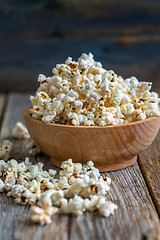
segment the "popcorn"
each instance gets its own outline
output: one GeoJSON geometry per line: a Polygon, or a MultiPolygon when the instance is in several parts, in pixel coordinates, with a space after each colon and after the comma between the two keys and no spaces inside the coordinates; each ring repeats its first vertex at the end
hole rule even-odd
{"type": "Polygon", "coordinates": [[[8,191],[12,189],[12,186],[14,186],[16,182],[17,177],[14,172],[7,172],[5,182],[4,180],[5,188],[7,191],[8,191]]]}
{"type": "Polygon", "coordinates": [[[30,136],[27,129],[21,122],[17,122],[12,131],[12,136],[18,139],[29,139],[30,137],[30,136]]]}
{"type": "Polygon", "coordinates": [[[141,110],[143,109],[136,109],[133,113],[134,118],[137,120],[142,120],[146,118],[146,114],[141,110]]]}
{"type": "Polygon", "coordinates": [[[13,150],[13,144],[8,140],[4,140],[1,147],[0,148],[0,159],[8,160],[9,159],[11,154],[13,150]]]}
{"type": "Polygon", "coordinates": [[[40,150],[39,146],[36,145],[32,139],[27,145],[28,146],[26,146],[29,151],[29,154],[33,156],[34,156],[38,155],[41,151],[41,148],[40,150]]]}
{"type": "Polygon", "coordinates": [[[64,170],[60,171],[60,177],[64,176],[68,178],[73,174],[74,170],[74,166],[72,162],[72,159],[68,159],[68,160],[64,162],[61,164],[61,168],[64,170]]]}
{"type": "Polygon", "coordinates": [[[73,163],[71,158],[61,164],[62,169],[59,173],[60,177],[59,180],[55,178],[56,171],[53,169],[49,169],[49,171],[43,170],[43,163],[39,162],[36,164],[32,164],[27,157],[24,161],[18,163],[14,158],[7,162],[0,160],[0,192],[6,191],[8,197],[13,196],[16,203],[23,205],[32,205],[30,218],[33,222],[43,224],[51,223],[51,217],[59,211],[68,214],[80,215],[87,211],[93,211],[98,210],[102,216],[108,217],[111,213],[112,215],[117,207],[116,205],[106,200],[105,194],[109,191],[111,180],[107,177],[103,178],[98,169],[94,167],[94,163],[90,160],[87,164],[82,166],[82,163],[73,163]]]}
{"type": "Polygon", "coordinates": [[[0,192],[3,192],[4,190],[5,186],[4,182],[0,179],[0,192]]]}
{"type": "Polygon", "coordinates": [[[3,172],[7,167],[8,165],[4,160],[0,160],[0,178],[2,176],[3,172]]]}
{"type": "Polygon", "coordinates": [[[37,206],[32,206],[31,209],[31,216],[30,218],[33,222],[38,223],[42,225],[46,224],[50,224],[52,222],[51,220],[51,216],[56,213],[58,212],[58,208],[54,207],[50,207],[46,209],[41,208],[37,206]]]}
{"type": "Polygon", "coordinates": [[[34,222],[42,224],[40,225],[47,224],[51,223],[51,216],[56,213],[58,212],[58,208],[54,207],[52,207],[51,195],[54,193],[54,190],[49,190],[45,195],[42,200],[42,208],[36,207],[38,206],[33,206],[31,209],[31,220],[34,222]]]}
{"type": "Polygon", "coordinates": [[[100,63],[95,61],[91,53],[87,54],[83,53],[76,63],[71,57],[68,57],[64,64],[57,64],[55,68],[52,71],[54,76],[47,77],[42,74],[39,75],[38,82],[40,82],[40,86],[37,91],[35,96],[31,96],[30,99],[32,103],[32,109],[29,110],[33,118],[47,122],[71,125],[99,126],[116,125],[144,119],[153,116],[160,116],[160,112],[159,107],[160,99],[156,93],[150,92],[152,83],[148,82],[139,82],[136,77],[132,77],[125,79],[115,73],[111,70],[105,70],[100,63]],[[137,109],[141,108],[141,113],[138,118],[134,116],[137,109]]]}

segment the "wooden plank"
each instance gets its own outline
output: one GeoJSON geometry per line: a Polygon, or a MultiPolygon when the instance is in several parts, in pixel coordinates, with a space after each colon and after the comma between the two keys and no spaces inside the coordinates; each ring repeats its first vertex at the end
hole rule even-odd
{"type": "Polygon", "coordinates": [[[137,76],[140,80],[153,81],[154,87],[160,87],[159,74],[160,76],[160,69],[159,65],[160,59],[160,23],[160,1],[131,1],[128,5],[127,0],[115,1],[81,1],[60,1],[53,1],[52,5],[50,1],[30,1],[30,4],[36,7],[11,8],[17,4],[23,6],[17,1],[5,1],[7,8],[0,7],[0,50],[1,54],[0,65],[0,74],[1,87],[0,91],[7,91],[16,90],[31,91],[37,88],[37,77],[39,73],[43,73],[49,76],[51,75],[51,69],[58,63],[62,63],[69,55],[76,59],[80,56],[82,52],[93,52],[95,59],[102,62],[103,66],[107,69],[112,69],[122,76],[127,77],[133,75],[137,76]],[[12,35],[12,44],[10,44],[10,38],[12,35]],[[97,11],[98,15],[94,16],[97,11]],[[10,80],[12,75],[12,81],[10,80]]]}
{"type": "MultiPolygon", "coordinates": [[[[0,195],[0,240],[21,239],[29,239],[38,240],[48,239],[46,240],[53,239],[59,240],[57,239],[68,240],[68,230],[69,216],[61,215],[57,215],[53,217],[52,224],[43,227],[32,224],[29,220],[29,215],[30,211],[29,207],[21,206],[15,203],[13,199],[7,197],[4,193],[0,195]]],[[[29,94],[23,94],[17,93],[19,94],[11,94],[9,97],[9,101],[4,118],[3,125],[2,133],[1,134],[1,138],[10,138],[12,129],[14,125],[17,121],[23,122],[22,112],[25,107],[30,104],[29,101],[29,94]]],[[[25,159],[23,158],[28,156],[28,150],[26,150],[26,145],[28,140],[15,140],[11,139],[14,145],[14,149],[13,153],[11,157],[20,161],[25,159]]],[[[37,160],[43,162],[46,169],[50,168],[50,167],[54,168],[53,164],[49,160],[47,156],[43,154],[37,158],[31,157],[30,156],[30,160],[36,164],[37,160]]]]}
{"type": "Polygon", "coordinates": [[[143,175],[147,184],[147,188],[148,187],[154,203],[158,212],[158,213],[160,217],[160,161],[160,132],[159,132],[156,138],[150,147],[142,153],[140,154],[139,159],[138,161],[143,175]]]}
{"type": "Polygon", "coordinates": [[[160,233],[159,230],[159,223],[157,215],[143,178],[137,162],[134,165],[126,169],[108,173],[105,173],[102,175],[111,177],[112,181],[111,189],[107,196],[108,199],[112,201],[118,205],[118,209],[116,210],[114,215],[107,218],[100,217],[97,213],[87,214],[78,218],[72,217],[71,222],[71,228],[70,232],[71,236],[71,239],[104,239],[129,240],[154,239],[159,239],[158,237],[160,233]]]}
{"type": "MultiPolygon", "coordinates": [[[[138,162],[144,178],[145,180],[151,196],[154,203],[160,218],[160,180],[159,182],[160,176],[160,161],[159,163],[160,155],[160,130],[159,132],[157,135],[157,136],[151,146],[142,153],[139,155],[138,162]]],[[[160,89],[155,89],[156,92],[160,94],[160,89]]]]}
{"type": "MultiPolygon", "coordinates": [[[[0,240],[6,239],[47,239],[72,239],[74,240],[79,239],[117,239],[130,240],[151,239],[158,239],[158,225],[159,227],[158,217],[138,165],[137,162],[134,166],[118,171],[103,174],[112,178],[112,184],[111,189],[107,196],[112,201],[118,205],[118,208],[113,216],[106,218],[101,217],[96,213],[89,213],[79,217],[64,215],[57,215],[53,217],[53,221],[51,225],[45,226],[43,227],[32,224],[29,220],[29,208],[27,207],[17,205],[12,198],[8,198],[5,194],[0,194],[0,217],[1,221],[0,228],[0,240]]],[[[22,121],[22,112],[25,106],[29,104],[28,98],[30,94],[11,94],[9,98],[9,103],[6,110],[3,123],[2,138],[6,138],[10,137],[12,128],[17,120],[22,121]]],[[[25,146],[27,141],[12,140],[15,146],[13,156],[17,159],[22,159],[29,154],[25,148],[25,146]]],[[[43,154],[36,158],[31,158],[32,162],[40,161],[44,162],[46,168],[54,167],[52,163],[50,162],[48,157],[43,154]]]]}

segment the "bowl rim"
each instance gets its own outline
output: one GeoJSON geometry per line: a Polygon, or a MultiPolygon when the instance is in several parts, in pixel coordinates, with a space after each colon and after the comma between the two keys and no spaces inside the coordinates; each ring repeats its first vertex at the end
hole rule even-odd
{"type": "Polygon", "coordinates": [[[160,120],[160,117],[156,116],[150,117],[143,120],[141,120],[133,122],[122,124],[116,125],[100,126],[86,126],[80,125],[76,126],[72,125],[59,124],[51,123],[47,123],[41,120],[33,118],[30,114],[29,112],[29,108],[30,110],[32,106],[31,104],[30,106],[28,106],[24,109],[23,114],[24,118],[28,118],[30,120],[34,122],[48,126],[62,127],[65,128],[78,128],[78,129],[82,128],[85,129],[83,128],[94,129],[92,128],[101,129],[99,128],[103,129],[110,128],[125,127],[135,125],[141,124],[145,122],[149,122],[149,121],[159,118],[160,120]]]}

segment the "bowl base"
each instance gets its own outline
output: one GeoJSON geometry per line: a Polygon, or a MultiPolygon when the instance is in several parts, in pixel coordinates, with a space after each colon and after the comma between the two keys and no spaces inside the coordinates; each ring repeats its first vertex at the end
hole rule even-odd
{"type": "MultiPolygon", "coordinates": [[[[116,163],[108,165],[107,164],[102,166],[96,165],[95,163],[95,167],[99,169],[100,172],[111,171],[119,170],[130,166],[134,164],[136,162],[137,158],[137,156],[136,156],[131,159],[120,163],[116,163]]],[[[54,165],[57,165],[55,166],[59,167],[61,166],[61,162],[58,160],[52,157],[50,158],[54,165]]]]}

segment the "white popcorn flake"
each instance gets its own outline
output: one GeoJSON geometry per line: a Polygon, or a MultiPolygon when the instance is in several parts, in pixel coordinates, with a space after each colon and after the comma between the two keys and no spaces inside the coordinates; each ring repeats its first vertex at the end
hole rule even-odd
{"type": "Polygon", "coordinates": [[[64,176],[68,178],[69,177],[73,174],[74,170],[74,166],[72,162],[72,159],[68,159],[68,160],[63,162],[61,165],[61,168],[64,169],[60,171],[60,177],[64,176]]]}
{"type": "Polygon", "coordinates": [[[18,163],[14,158],[7,162],[0,160],[0,192],[6,191],[8,197],[14,197],[16,203],[23,205],[27,204],[31,206],[31,213],[30,218],[34,223],[45,224],[51,223],[51,217],[59,211],[68,214],[80,215],[87,211],[93,211],[98,210],[102,216],[108,217],[117,208],[116,205],[106,200],[105,196],[110,188],[111,179],[107,177],[103,178],[98,169],[94,167],[94,163],[89,160],[85,166],[80,163],[73,163],[71,158],[63,162],[61,166],[62,169],[59,173],[59,179],[55,178],[56,171],[53,169],[49,169],[49,171],[43,170],[43,163],[39,162],[36,164],[32,164],[27,157],[24,161],[18,163]]]}
{"type": "Polygon", "coordinates": [[[12,189],[12,186],[14,186],[16,182],[17,178],[16,174],[13,172],[7,172],[6,175],[5,182],[4,180],[5,185],[5,189],[8,191],[12,189]]]}
{"type": "Polygon", "coordinates": [[[29,139],[30,137],[30,136],[27,129],[21,122],[17,122],[14,127],[12,131],[12,136],[18,139],[29,139]]]}
{"type": "Polygon", "coordinates": [[[2,146],[0,148],[0,159],[8,160],[9,159],[11,154],[13,150],[13,145],[9,140],[5,140],[2,142],[2,146]]]}
{"type": "Polygon", "coordinates": [[[105,202],[99,206],[99,211],[101,215],[105,217],[109,217],[111,214],[114,214],[114,210],[117,209],[117,206],[113,203],[109,201],[107,201],[105,202]]]}
{"type": "Polygon", "coordinates": [[[46,224],[50,224],[52,222],[51,220],[51,216],[57,213],[58,212],[58,208],[54,207],[49,207],[46,209],[41,208],[37,206],[32,206],[31,209],[31,214],[30,218],[33,222],[38,223],[42,225],[46,224]]]}
{"type": "Polygon", "coordinates": [[[28,146],[26,146],[29,151],[29,154],[33,156],[34,156],[38,155],[41,151],[41,150],[38,145],[37,146],[33,140],[32,140],[26,145],[28,146]]]}
{"type": "Polygon", "coordinates": [[[46,80],[46,76],[42,74],[39,74],[38,78],[38,82],[42,83],[46,80]]]}
{"type": "Polygon", "coordinates": [[[0,179],[0,192],[3,192],[5,187],[5,183],[0,179]]]}
{"type": "Polygon", "coordinates": [[[2,175],[4,170],[7,169],[8,165],[4,160],[0,160],[0,178],[2,175]]]}

